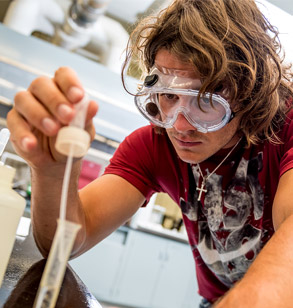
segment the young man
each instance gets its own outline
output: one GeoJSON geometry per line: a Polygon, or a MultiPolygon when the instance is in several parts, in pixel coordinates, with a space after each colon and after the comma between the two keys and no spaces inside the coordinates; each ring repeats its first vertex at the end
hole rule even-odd
{"type": "MultiPolygon", "coordinates": [[[[165,191],[180,205],[195,261],[199,292],[204,298],[203,305],[218,307],[291,307],[293,298],[291,290],[293,285],[293,215],[292,189],[293,185],[293,125],[291,72],[282,64],[278,54],[277,32],[262,15],[252,0],[176,0],[156,17],[142,22],[131,36],[125,68],[131,59],[140,59],[146,77],[135,98],[136,107],[153,123],[134,132],[121,143],[104,175],[78,192],[77,187],[80,162],[75,160],[68,198],[68,219],[82,224],[73,252],[75,257],[92,247],[130,218],[156,192],[165,191]]],[[[56,152],[54,145],[59,128],[69,123],[74,115],[73,105],[83,97],[83,88],[74,72],[68,68],[60,68],[52,79],[42,77],[35,80],[27,91],[18,93],[15,98],[15,106],[8,115],[8,126],[15,149],[31,165],[32,181],[32,219],[35,238],[41,252],[46,255],[50,248],[59,211],[59,201],[66,158],[56,152]]],[[[94,136],[94,129],[91,120],[97,111],[97,105],[91,101],[88,111],[86,130],[94,136]]]]}

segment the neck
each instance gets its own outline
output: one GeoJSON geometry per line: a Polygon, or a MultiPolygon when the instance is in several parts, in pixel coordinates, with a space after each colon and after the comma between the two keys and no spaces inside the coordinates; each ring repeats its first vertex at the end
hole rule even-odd
{"type": "MultiPolygon", "coordinates": [[[[237,146],[240,142],[242,138],[238,138],[238,139],[235,144],[231,147],[229,148],[231,148],[227,154],[226,154],[224,158],[221,158],[221,160],[217,165],[213,171],[210,173],[212,174],[226,161],[233,152],[237,146]]],[[[202,176],[203,176],[201,172],[200,165],[200,163],[197,163],[197,165],[199,169],[202,176]]],[[[222,149],[224,149],[223,147],[222,149]]]]}

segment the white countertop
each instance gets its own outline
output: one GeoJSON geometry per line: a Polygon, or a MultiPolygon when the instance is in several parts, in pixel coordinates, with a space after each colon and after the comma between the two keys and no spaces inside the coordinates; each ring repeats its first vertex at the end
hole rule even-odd
{"type": "Polygon", "coordinates": [[[154,234],[172,239],[177,240],[188,243],[188,238],[186,232],[179,232],[175,229],[171,230],[164,228],[162,225],[146,221],[141,221],[136,223],[136,229],[148,232],[154,234]]]}

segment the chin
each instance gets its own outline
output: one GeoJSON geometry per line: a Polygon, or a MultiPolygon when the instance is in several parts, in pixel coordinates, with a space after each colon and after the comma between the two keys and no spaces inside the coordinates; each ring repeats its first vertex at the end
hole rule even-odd
{"type": "Polygon", "coordinates": [[[188,151],[176,150],[177,154],[181,160],[187,163],[194,164],[199,163],[205,159],[199,155],[188,151]]]}

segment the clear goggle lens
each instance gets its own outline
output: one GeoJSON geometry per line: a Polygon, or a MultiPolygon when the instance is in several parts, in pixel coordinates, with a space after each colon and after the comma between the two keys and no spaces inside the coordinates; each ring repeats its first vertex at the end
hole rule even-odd
{"type": "Polygon", "coordinates": [[[204,132],[215,131],[221,128],[227,124],[231,118],[231,112],[229,104],[225,99],[218,95],[212,95],[208,93],[201,95],[199,99],[199,91],[195,90],[173,89],[164,89],[164,91],[152,91],[156,89],[144,89],[147,91],[141,91],[135,98],[135,102],[138,108],[146,118],[156,125],[166,128],[171,128],[174,124],[179,114],[183,114],[188,121],[199,131],[204,132]]]}

